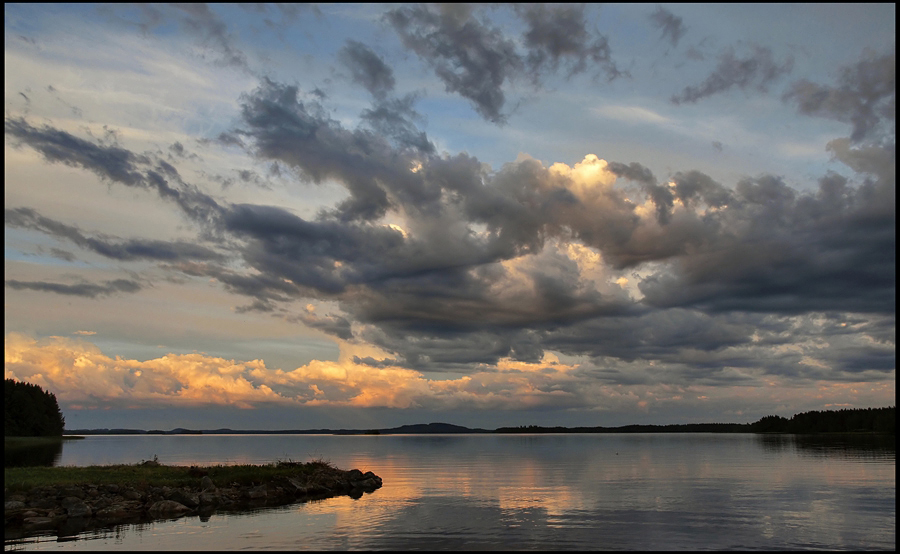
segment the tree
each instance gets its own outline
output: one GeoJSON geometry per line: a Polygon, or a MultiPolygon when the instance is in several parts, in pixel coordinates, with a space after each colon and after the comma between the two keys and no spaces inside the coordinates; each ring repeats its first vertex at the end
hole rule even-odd
{"type": "Polygon", "coordinates": [[[65,420],[54,394],[43,390],[40,386],[11,379],[5,379],[4,392],[5,408],[5,436],[61,436],[64,430],[65,420]]]}

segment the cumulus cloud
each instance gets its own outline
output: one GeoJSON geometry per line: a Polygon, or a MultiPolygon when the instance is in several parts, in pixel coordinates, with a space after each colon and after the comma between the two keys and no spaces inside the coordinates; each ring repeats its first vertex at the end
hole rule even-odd
{"type": "Polygon", "coordinates": [[[681,93],[673,95],[670,100],[673,104],[694,103],[704,98],[727,91],[733,88],[744,90],[751,88],[764,92],[770,84],[793,70],[793,59],[789,57],[779,64],[768,47],[754,46],[751,53],[742,57],[736,55],[733,49],[728,49],[720,56],[716,67],[710,75],[699,85],[685,87],[681,93]]]}
{"type": "MultiPolygon", "coordinates": [[[[785,376],[884,370],[886,339],[877,345],[862,341],[830,355],[777,350],[775,328],[801,342],[807,336],[783,323],[808,313],[855,314],[869,322],[891,320],[895,302],[894,157],[891,148],[839,138],[828,145],[833,157],[854,173],[852,179],[835,173],[824,175],[813,190],[795,189],[778,176],[762,174],[727,185],[690,168],[660,179],[639,162],[608,161],[593,153],[576,162],[547,164],[523,154],[494,171],[469,153],[443,154],[401,140],[420,132],[410,117],[388,134],[389,118],[372,114],[355,129],[331,117],[320,96],[265,78],[257,89],[240,98],[240,122],[228,132],[258,161],[291,168],[303,177],[302,187],[330,182],[344,187],[347,196],[308,219],[279,206],[218,202],[185,181],[177,170],[151,155],[88,141],[47,125],[37,128],[23,119],[7,118],[6,131],[16,142],[40,152],[47,161],[84,168],[110,182],[151,191],[182,211],[208,235],[218,237],[216,256],[181,244],[99,239],[22,207],[6,210],[8,224],[38,230],[117,259],[152,259],[183,275],[213,279],[229,291],[251,300],[238,310],[264,312],[318,329],[339,340],[363,342],[383,350],[385,358],[359,357],[358,367],[377,372],[385,359],[402,370],[476,372],[475,367],[498,367],[502,360],[537,364],[549,350],[602,362],[605,377],[624,379],[623,363],[654,362],[685,381],[708,369],[705,379],[741,382],[737,370],[770,371],[785,376]],[[336,308],[326,316],[297,310],[292,302],[330,301],[336,308]],[[830,369],[799,362],[816,359],[830,369]]],[[[397,14],[463,28],[472,20],[469,12],[410,6],[397,14]]],[[[46,282],[8,281],[9,286],[84,295],[126,291],[111,285],[60,285],[46,282]]],[[[751,82],[767,71],[750,68],[751,82]]],[[[410,105],[393,105],[394,111],[410,113],[410,105]]],[[[385,102],[397,101],[382,87],[385,102]]]]}
{"type": "MultiPolygon", "coordinates": [[[[480,367],[468,375],[444,379],[427,379],[418,371],[393,366],[316,360],[292,370],[268,368],[261,360],[239,361],[201,354],[169,354],[144,361],[107,356],[92,343],[55,336],[39,340],[12,332],[5,339],[5,377],[32,382],[56,394],[65,409],[226,406],[249,409],[273,406],[344,407],[443,410],[518,410],[541,409],[598,410],[644,410],[682,404],[690,406],[700,397],[727,406],[730,401],[763,403],[782,400],[785,389],[796,393],[795,376],[766,374],[749,368],[729,368],[717,374],[704,368],[694,371],[689,382],[669,383],[650,372],[644,372],[645,381],[633,381],[636,370],[622,371],[562,363],[552,355],[533,363],[503,359],[491,369],[480,367]],[[631,386],[624,391],[619,374],[632,374],[631,386]]],[[[839,383],[814,379],[806,386],[820,398],[846,398],[846,388],[852,387],[861,402],[884,403],[892,397],[891,381],[876,380],[862,372],[839,383]]],[[[692,328],[680,333],[686,338],[692,328]]]]}

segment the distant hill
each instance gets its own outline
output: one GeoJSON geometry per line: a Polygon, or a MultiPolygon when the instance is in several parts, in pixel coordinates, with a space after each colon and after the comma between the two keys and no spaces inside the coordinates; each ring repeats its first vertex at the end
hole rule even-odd
{"type": "Polygon", "coordinates": [[[379,430],[380,434],[437,434],[460,433],[489,433],[493,431],[478,428],[474,429],[446,423],[430,423],[426,424],[421,424],[405,425],[389,429],[385,429],[379,430]]]}

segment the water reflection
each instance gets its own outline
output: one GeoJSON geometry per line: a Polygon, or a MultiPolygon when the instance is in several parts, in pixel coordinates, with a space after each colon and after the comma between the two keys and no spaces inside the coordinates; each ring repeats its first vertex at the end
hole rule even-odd
{"type": "MultiPolygon", "coordinates": [[[[601,436],[587,435],[311,437],[307,436],[160,439],[151,443],[161,460],[188,459],[210,464],[227,452],[232,459],[325,458],[340,467],[374,471],[384,479],[384,487],[357,500],[343,497],[250,513],[215,513],[203,519],[194,516],[94,535],[63,545],[48,537],[27,543],[27,549],[77,546],[93,549],[380,549],[403,550],[535,549],[572,550],[621,549],[893,549],[895,538],[895,475],[893,441],[821,441],[822,437],[663,434],[601,436]]],[[[97,446],[106,445],[130,457],[150,444],[133,437],[95,442],[90,450],[103,457],[97,446]]],[[[81,458],[87,451],[80,445],[73,450],[81,458]]]]}
{"type": "Polygon", "coordinates": [[[55,465],[60,458],[63,450],[63,440],[46,439],[16,440],[6,439],[4,453],[4,467],[23,467],[44,466],[49,467],[55,465]]]}
{"type": "Polygon", "coordinates": [[[881,434],[851,434],[820,434],[798,435],[765,434],[755,435],[764,449],[771,452],[788,451],[796,451],[800,456],[819,457],[838,457],[861,460],[882,460],[895,458],[895,435],[881,434]]]}

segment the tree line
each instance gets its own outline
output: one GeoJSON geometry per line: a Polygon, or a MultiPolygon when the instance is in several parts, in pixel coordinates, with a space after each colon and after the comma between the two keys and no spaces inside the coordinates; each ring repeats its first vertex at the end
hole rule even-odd
{"type": "Polygon", "coordinates": [[[618,427],[549,427],[533,425],[514,427],[502,427],[495,430],[496,433],[678,433],[702,432],[723,433],[834,433],[861,432],[895,433],[895,407],[876,408],[844,409],[833,411],[810,411],[797,414],[789,419],[775,415],[766,416],[753,423],[740,424],[736,423],[709,423],[654,425],[629,425],[618,427]]]}
{"type": "Polygon", "coordinates": [[[59,407],[55,395],[43,390],[40,386],[11,379],[5,379],[4,392],[5,428],[5,436],[10,437],[30,436],[35,437],[47,437],[62,436],[65,423],[65,419],[59,407]]]}
{"type": "Polygon", "coordinates": [[[789,419],[775,415],[767,416],[750,425],[750,432],[816,433],[857,432],[870,432],[895,433],[895,407],[876,408],[846,409],[830,411],[810,411],[797,414],[789,419]]]}

